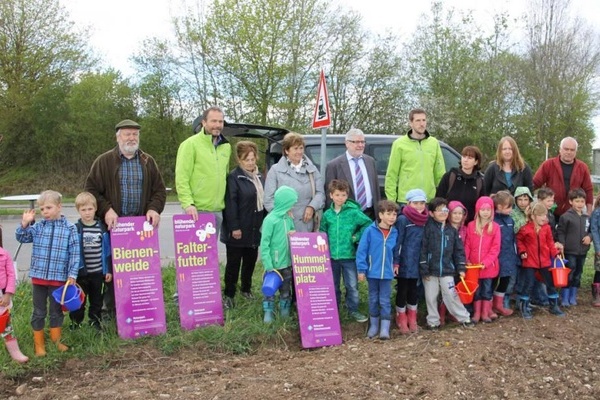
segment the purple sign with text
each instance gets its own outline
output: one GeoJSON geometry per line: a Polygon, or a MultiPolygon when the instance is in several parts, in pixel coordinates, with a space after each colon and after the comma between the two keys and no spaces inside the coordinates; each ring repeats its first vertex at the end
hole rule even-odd
{"type": "Polygon", "coordinates": [[[342,336],[334,286],[327,237],[325,233],[296,232],[290,236],[294,284],[295,286],[302,346],[308,348],[338,345],[342,343],[342,336]]]}
{"type": "Polygon", "coordinates": [[[120,337],[124,339],[135,338],[148,335],[156,335],[166,332],[166,318],[165,313],[158,237],[158,233],[144,217],[124,217],[118,219],[117,225],[110,231],[112,251],[113,272],[118,332],[120,337]]]}
{"type": "Polygon", "coordinates": [[[190,330],[201,326],[217,324],[223,325],[223,309],[221,297],[221,291],[217,241],[215,222],[215,216],[211,213],[199,213],[197,222],[193,221],[192,216],[183,214],[173,216],[176,273],[180,319],[182,328],[190,330]]]}

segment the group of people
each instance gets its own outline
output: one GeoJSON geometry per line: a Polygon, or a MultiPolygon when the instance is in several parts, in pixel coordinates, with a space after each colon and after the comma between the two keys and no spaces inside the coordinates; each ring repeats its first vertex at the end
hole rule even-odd
{"type": "MultiPolygon", "coordinates": [[[[388,339],[392,316],[391,295],[393,279],[397,281],[395,321],[402,333],[416,332],[419,283],[423,285],[427,307],[427,325],[433,330],[444,324],[447,310],[463,326],[511,314],[507,294],[517,293],[522,317],[531,318],[530,295],[540,292],[540,302],[551,302],[551,313],[562,316],[557,293],[549,273],[551,258],[563,253],[572,271],[561,305],[576,305],[583,263],[591,240],[600,251],[600,207],[591,216],[592,186],[588,166],[576,159],[577,143],[572,137],[562,140],[558,157],[545,161],[533,177],[512,137],[501,138],[495,158],[482,175],[482,154],[476,146],[464,147],[459,167],[446,172],[439,143],[427,130],[426,111],[417,108],[409,113],[410,130],[393,143],[385,183],[385,201],[381,199],[374,159],[364,153],[367,137],[360,129],[351,129],[345,136],[346,152],[328,163],[324,179],[304,151],[303,135],[288,132],[282,142],[282,158],[268,170],[266,181],[257,168],[259,153],[256,143],[239,140],[234,149],[223,135],[224,113],[219,107],[210,107],[193,122],[193,135],[179,145],[176,163],[176,191],[183,210],[196,220],[199,212],[214,214],[219,238],[227,246],[223,299],[225,308],[234,307],[238,281],[241,271],[241,296],[253,300],[252,279],[259,252],[265,271],[277,270],[284,280],[279,290],[279,309],[276,313],[274,295],[263,299],[264,323],[271,323],[277,314],[284,319],[290,314],[294,295],[288,235],[292,232],[322,231],[328,235],[337,303],[342,304],[341,282],[343,278],[347,313],[358,322],[370,322],[367,336],[388,339]],[[473,306],[466,308],[458,299],[455,284],[464,275],[469,263],[482,266],[473,306]],[[359,312],[358,281],[368,281],[369,317],[359,312]],[[228,172],[232,152],[239,165],[228,172]],[[544,285],[536,285],[535,272],[539,271],[544,285]],[[533,204],[532,189],[539,188],[537,202],[533,204]]],[[[18,241],[34,243],[29,275],[33,285],[33,314],[31,319],[36,357],[46,355],[44,330],[49,309],[50,338],[61,352],[69,349],[61,342],[63,315],[60,305],[52,297],[52,292],[61,285],[79,283],[89,299],[88,320],[91,325],[100,329],[103,308],[110,315],[115,313],[108,233],[122,216],[143,216],[156,228],[166,201],[166,187],[154,158],[139,148],[140,125],[129,119],[115,125],[117,146],[94,160],[76,205],[81,218],[73,225],[61,215],[61,194],[45,190],[37,201],[43,220],[35,222],[35,210],[26,211],[16,232],[18,241]]],[[[7,252],[0,251],[0,308],[9,309],[15,289],[14,267],[7,252]]],[[[26,363],[27,357],[20,352],[9,319],[2,335],[13,359],[26,363]]],[[[596,255],[594,283],[594,305],[600,306],[600,256],[596,255]]],[[[71,314],[71,327],[77,328],[84,320],[85,307],[71,314]]]]}

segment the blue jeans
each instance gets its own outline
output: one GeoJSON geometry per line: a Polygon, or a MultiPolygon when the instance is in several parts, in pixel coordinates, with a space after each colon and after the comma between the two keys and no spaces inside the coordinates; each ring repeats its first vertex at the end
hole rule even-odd
{"type": "Polygon", "coordinates": [[[586,255],[565,254],[565,257],[568,261],[567,265],[571,270],[569,274],[569,278],[568,285],[569,288],[579,288],[581,283],[581,278],[586,257],[586,255]]]}
{"type": "Polygon", "coordinates": [[[369,316],[387,320],[391,319],[391,303],[392,279],[382,279],[368,278],[368,288],[369,310],[369,316]]]}
{"type": "MultiPolygon", "coordinates": [[[[529,298],[534,287],[536,281],[535,274],[536,269],[532,268],[521,268],[519,274],[519,296],[523,298],[529,298]]],[[[544,268],[540,268],[539,270],[543,278],[546,285],[548,298],[553,299],[558,298],[558,294],[554,286],[551,274],[548,267],[544,268]]]]}
{"type": "Polygon", "coordinates": [[[492,286],[493,278],[480,278],[479,281],[479,286],[475,293],[474,300],[492,300],[493,294],[493,290],[492,286]]]}
{"type": "Polygon", "coordinates": [[[331,260],[336,297],[338,308],[341,303],[342,296],[340,286],[342,276],[344,281],[344,285],[346,290],[346,304],[347,308],[350,313],[358,311],[359,298],[357,273],[357,269],[355,260],[331,260]]]}

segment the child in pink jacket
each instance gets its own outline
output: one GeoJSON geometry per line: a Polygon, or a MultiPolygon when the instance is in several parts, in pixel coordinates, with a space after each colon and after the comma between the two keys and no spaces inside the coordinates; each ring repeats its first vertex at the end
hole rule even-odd
{"type": "Polygon", "coordinates": [[[23,354],[20,350],[10,321],[10,310],[12,307],[12,298],[15,292],[16,286],[16,277],[14,265],[12,259],[6,250],[0,247],[0,315],[2,315],[4,328],[0,333],[5,343],[7,349],[12,358],[19,363],[24,363],[28,361],[28,357],[23,354]]]}
{"type": "Polygon", "coordinates": [[[471,321],[477,322],[481,319],[484,322],[492,322],[497,316],[492,310],[492,306],[493,290],[492,283],[499,273],[499,265],[498,258],[501,246],[501,233],[499,225],[493,221],[494,215],[494,204],[492,199],[486,195],[477,199],[475,210],[475,219],[468,224],[467,229],[466,236],[464,240],[467,263],[484,265],[479,277],[479,286],[475,294],[474,301],[474,313],[471,321]]]}

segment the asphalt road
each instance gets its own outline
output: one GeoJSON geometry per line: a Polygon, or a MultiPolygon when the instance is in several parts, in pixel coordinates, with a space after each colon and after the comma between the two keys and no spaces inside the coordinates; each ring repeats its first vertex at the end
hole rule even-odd
{"type": "MultiPolygon", "coordinates": [[[[25,278],[28,272],[31,254],[31,244],[23,244],[18,254],[15,258],[19,243],[15,240],[15,231],[21,220],[20,216],[1,216],[0,223],[2,226],[4,247],[13,257],[17,264],[17,269],[19,273],[19,279],[25,278]]],[[[168,264],[174,260],[174,255],[175,251],[173,243],[173,215],[183,214],[183,211],[178,203],[173,202],[166,205],[165,209],[161,215],[161,220],[158,231],[159,235],[161,262],[163,266],[168,264]]],[[[62,209],[63,213],[69,221],[76,222],[79,217],[73,204],[64,204],[62,209]]],[[[219,241],[219,262],[225,262],[225,246],[219,241]]]]}

